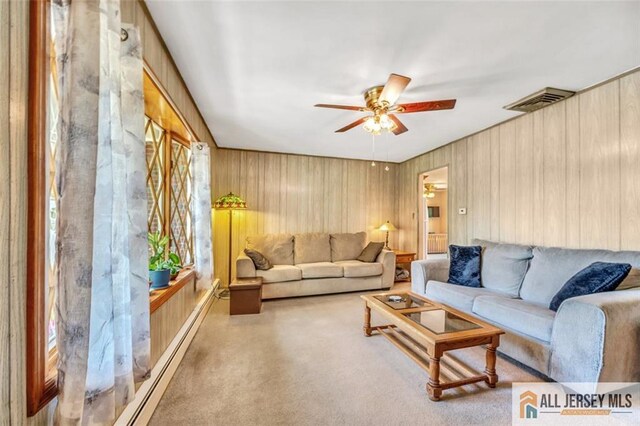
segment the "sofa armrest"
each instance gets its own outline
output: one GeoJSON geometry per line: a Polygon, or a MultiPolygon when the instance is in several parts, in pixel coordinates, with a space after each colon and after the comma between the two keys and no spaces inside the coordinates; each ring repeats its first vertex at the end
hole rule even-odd
{"type": "Polygon", "coordinates": [[[244,253],[241,253],[238,257],[236,261],[236,276],[239,278],[252,278],[256,277],[256,270],[255,265],[251,259],[244,253]]]}
{"type": "Polygon", "coordinates": [[[549,372],[554,380],[566,382],[640,382],[640,302],[640,289],[631,289],[587,295],[568,299],[561,304],[554,321],[552,336],[552,351],[549,372]]]}
{"type": "Polygon", "coordinates": [[[429,259],[425,260],[419,260],[411,262],[411,279],[412,285],[411,287],[413,292],[424,295],[426,292],[426,286],[428,281],[432,280],[444,282],[448,282],[449,270],[449,259],[429,259]]]}
{"type": "Polygon", "coordinates": [[[395,259],[396,257],[394,252],[390,250],[383,249],[376,259],[376,262],[381,263],[383,266],[382,283],[381,288],[389,288],[393,286],[395,279],[395,259]]]}

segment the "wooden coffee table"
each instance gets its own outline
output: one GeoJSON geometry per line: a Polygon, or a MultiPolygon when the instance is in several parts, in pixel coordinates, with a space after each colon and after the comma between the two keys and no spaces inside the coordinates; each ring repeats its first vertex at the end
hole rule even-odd
{"type": "Polygon", "coordinates": [[[364,334],[369,337],[375,332],[384,336],[429,373],[427,392],[431,400],[438,401],[444,390],[465,385],[485,381],[489,387],[494,388],[499,379],[496,373],[496,350],[499,345],[500,336],[504,331],[494,326],[446,305],[431,300],[411,292],[387,292],[361,296],[365,303],[364,322],[364,334]],[[473,347],[486,344],[486,366],[483,374],[445,383],[440,382],[440,360],[445,351],[473,347]],[[371,326],[371,309],[390,323],[385,325],[371,326]],[[388,299],[393,295],[402,297],[402,302],[393,302],[388,299]]]}

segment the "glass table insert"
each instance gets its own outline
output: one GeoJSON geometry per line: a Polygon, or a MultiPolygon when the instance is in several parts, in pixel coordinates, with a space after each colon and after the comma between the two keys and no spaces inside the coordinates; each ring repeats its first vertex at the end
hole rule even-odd
{"type": "Polygon", "coordinates": [[[401,310],[415,308],[425,307],[429,307],[434,306],[428,302],[408,294],[390,294],[388,295],[377,295],[373,297],[382,302],[388,306],[396,310],[401,310]],[[401,300],[394,300],[399,297],[401,300]]]}
{"type": "Polygon", "coordinates": [[[451,333],[476,329],[482,328],[481,326],[452,313],[441,309],[432,310],[408,313],[403,314],[408,318],[434,333],[439,334],[451,333]]]}

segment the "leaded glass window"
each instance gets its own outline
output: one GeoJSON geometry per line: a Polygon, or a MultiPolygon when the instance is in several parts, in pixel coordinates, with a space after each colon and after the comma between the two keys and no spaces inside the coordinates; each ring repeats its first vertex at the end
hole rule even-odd
{"type": "Polygon", "coordinates": [[[148,211],[148,227],[150,232],[155,232],[159,230],[164,233],[165,215],[164,209],[165,205],[165,138],[166,134],[165,130],[152,120],[147,118],[146,123],[146,149],[147,171],[147,189],[148,211]]]}
{"type": "Polygon", "coordinates": [[[189,264],[193,263],[193,233],[191,211],[190,207],[191,201],[191,192],[192,178],[190,169],[191,155],[190,149],[179,141],[173,140],[171,148],[171,249],[177,253],[181,258],[184,264],[189,264]]]}
{"type": "Polygon", "coordinates": [[[192,178],[190,169],[191,153],[188,142],[184,141],[147,116],[145,125],[146,137],[148,221],[149,232],[160,231],[162,235],[168,235],[170,239],[170,249],[175,252],[181,257],[183,265],[193,264],[193,231],[191,209],[192,178]]]}

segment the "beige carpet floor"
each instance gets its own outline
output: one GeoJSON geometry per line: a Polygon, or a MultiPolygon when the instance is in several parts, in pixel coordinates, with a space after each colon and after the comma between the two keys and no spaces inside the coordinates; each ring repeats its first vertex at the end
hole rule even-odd
{"type": "MultiPolygon", "coordinates": [[[[364,337],[362,331],[363,306],[358,293],[300,298],[264,302],[262,314],[229,317],[227,300],[216,301],[200,328],[162,399],[151,421],[152,425],[430,425],[511,424],[511,382],[541,380],[530,372],[499,356],[497,366],[500,382],[495,390],[481,383],[445,392],[441,402],[431,402],[424,390],[428,375],[382,336],[364,337]]],[[[452,352],[454,358],[477,371],[484,369],[484,352],[480,347],[452,352]]]]}

